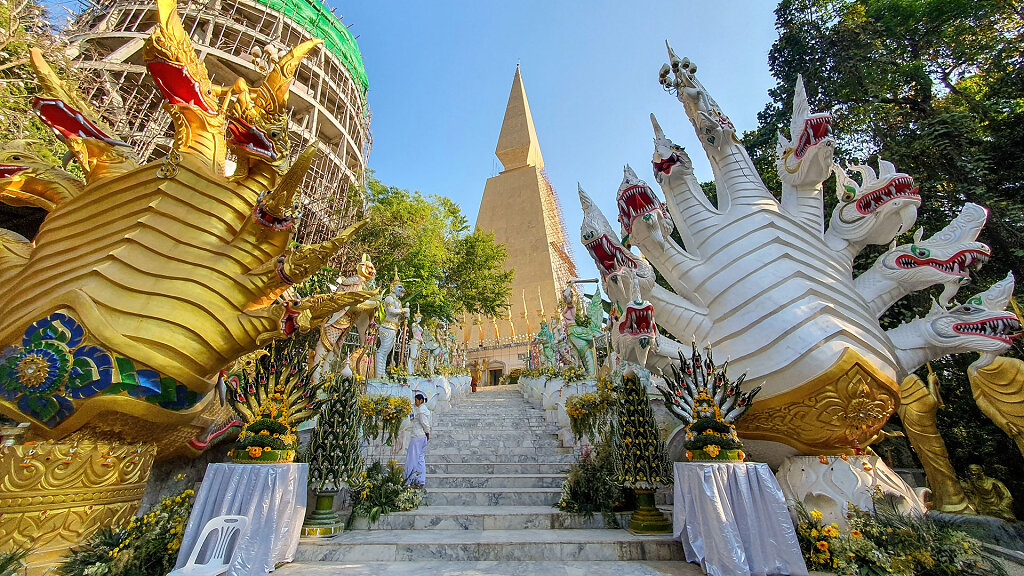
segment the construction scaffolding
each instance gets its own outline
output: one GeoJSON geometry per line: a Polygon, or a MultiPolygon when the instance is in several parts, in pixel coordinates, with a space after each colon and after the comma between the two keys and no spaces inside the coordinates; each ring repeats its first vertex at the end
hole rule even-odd
{"type": "MultiPolygon", "coordinates": [[[[324,44],[310,53],[297,71],[289,97],[289,126],[294,156],[312,143],[318,151],[302,186],[302,216],[295,240],[307,243],[326,241],[361,215],[364,209],[361,189],[371,143],[366,96],[366,77],[358,47],[341,20],[316,0],[184,0],[178,5],[182,20],[215,83],[230,84],[240,76],[252,85],[263,79],[251,56],[254,48],[288,48],[314,36],[324,39],[324,44]]],[[[142,61],[142,46],[156,25],[156,4],[134,0],[95,0],[84,6],[69,29],[77,67],[84,73],[80,89],[107,123],[147,161],[167,155],[173,133],[169,117],[160,106],[162,100],[142,61]]]]}
{"type": "Polygon", "coordinates": [[[568,235],[561,205],[556,192],[545,170],[541,170],[541,174],[543,183],[541,193],[545,225],[550,239],[550,257],[554,268],[556,288],[559,296],[569,282],[577,277],[577,270],[571,245],[568,240],[568,235]]]}

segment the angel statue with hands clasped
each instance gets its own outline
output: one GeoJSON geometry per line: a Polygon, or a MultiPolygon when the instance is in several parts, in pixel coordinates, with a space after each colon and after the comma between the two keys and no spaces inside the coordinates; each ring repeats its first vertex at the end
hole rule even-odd
{"type": "Polygon", "coordinates": [[[383,302],[384,314],[384,319],[378,330],[379,346],[375,360],[375,377],[380,380],[384,377],[390,355],[395,345],[396,337],[404,318],[408,318],[410,314],[409,306],[402,306],[402,298],[408,293],[399,277],[396,269],[390,293],[383,302]]]}

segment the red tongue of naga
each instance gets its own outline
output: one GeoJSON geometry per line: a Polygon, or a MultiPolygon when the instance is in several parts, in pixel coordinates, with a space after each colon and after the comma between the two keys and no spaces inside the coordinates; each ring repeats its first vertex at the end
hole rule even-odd
{"type": "Polygon", "coordinates": [[[210,114],[216,114],[215,110],[208,104],[201,92],[199,84],[188,72],[183,66],[159,60],[147,63],[147,68],[164,97],[171,105],[186,106],[199,109],[210,114]]]}
{"type": "Polygon", "coordinates": [[[678,162],[674,155],[667,158],[653,163],[654,169],[656,174],[660,173],[669,174],[674,165],[678,162]]]}
{"type": "Polygon", "coordinates": [[[634,193],[628,196],[625,200],[626,204],[637,213],[641,212],[650,206],[651,204],[646,193],[643,189],[639,189],[634,193]]]}
{"type": "Polygon", "coordinates": [[[27,170],[27,167],[18,165],[12,165],[0,164],[0,178],[9,178],[14,176],[21,172],[27,170]]]}
{"type": "Polygon", "coordinates": [[[91,138],[113,144],[125,145],[102,131],[77,110],[58,99],[36,97],[33,103],[33,107],[36,113],[42,121],[60,133],[65,139],[72,136],[91,138]]]}
{"type": "Polygon", "coordinates": [[[817,141],[826,137],[830,128],[830,124],[831,118],[829,120],[815,124],[812,124],[810,128],[813,136],[817,141]]]}
{"type": "Polygon", "coordinates": [[[614,254],[609,253],[599,240],[592,245],[588,246],[596,259],[598,259],[606,270],[610,270],[615,262],[614,254]]]}
{"type": "Polygon", "coordinates": [[[254,151],[269,159],[273,159],[275,155],[273,144],[266,139],[258,130],[247,124],[234,119],[232,119],[227,126],[229,134],[229,140],[236,145],[244,146],[248,146],[254,151]]]}

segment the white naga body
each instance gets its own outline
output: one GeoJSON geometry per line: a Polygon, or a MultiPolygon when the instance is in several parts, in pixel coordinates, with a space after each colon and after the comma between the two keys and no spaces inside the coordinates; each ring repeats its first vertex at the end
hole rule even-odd
{"type": "MultiPolygon", "coordinates": [[[[780,136],[778,171],[784,184],[781,202],[764,185],[732,125],[695,76],[696,66],[670,52],[671,64],[663,67],[659,82],[682,103],[712,166],[718,198],[713,203],[697,182],[687,153],[668,139],[652,116],[655,132],[654,175],[665,196],[665,203],[627,166],[617,195],[621,240],[588,196],[579,191],[585,214],[580,239],[597,264],[614,311],[631,314],[630,327],[636,327],[634,309],[651,302],[657,325],[669,334],[658,334],[652,325],[643,337],[653,339],[646,365],[661,369],[674,359],[681,343],[710,342],[717,353],[748,372],[747,386],[764,386],[757,402],[739,426],[742,436],[789,445],[789,453],[839,453],[869,443],[894,411],[900,397],[899,383],[923,360],[958,352],[1009,348],[1003,300],[991,297],[960,315],[994,326],[991,335],[957,331],[951,323],[910,323],[886,333],[877,318],[901,296],[937,284],[944,284],[942,311],[969,275],[968,268],[988,260],[988,247],[974,241],[985,219],[985,209],[970,204],[949,227],[925,241],[919,231],[916,245],[894,246],[871,270],[855,281],[851,263],[866,245],[885,245],[913,227],[920,198],[911,178],[881,159],[878,172],[867,166],[835,167],[829,115],[810,113],[801,81],[795,98],[790,140],[780,136]],[[838,203],[825,230],[823,181],[836,169],[838,203]],[[672,289],[654,284],[654,265],[672,289]],[[946,327],[942,337],[928,339],[934,324],[946,327]],[[642,293],[638,298],[631,288],[634,278],[642,293]],[[641,249],[643,257],[629,251],[630,244],[641,249]],[[928,340],[927,348],[910,334],[928,340]],[[676,230],[683,244],[669,236],[676,230]]],[[[634,358],[637,329],[612,336],[634,358]]],[[[1012,277],[995,290],[1002,294],[1012,277]]]]}

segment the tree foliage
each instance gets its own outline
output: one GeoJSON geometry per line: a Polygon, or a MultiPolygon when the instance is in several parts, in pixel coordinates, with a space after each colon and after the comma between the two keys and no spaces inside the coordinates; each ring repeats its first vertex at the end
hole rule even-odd
{"type": "MultiPolygon", "coordinates": [[[[878,154],[915,178],[923,198],[917,223],[933,234],[953,218],[965,202],[975,202],[990,209],[989,223],[979,239],[992,247],[993,258],[964,294],[986,287],[1009,271],[1024,272],[1024,164],[1019,157],[1024,135],[1024,5],[1018,0],[781,0],[775,14],[779,37],[769,53],[769,66],[779,84],[768,93],[771,100],[758,116],[759,127],[743,137],[764,180],[775,190],[781,189],[775,166],[776,132],[788,129],[793,90],[798,73],[804,77],[813,110],[833,112],[838,161],[865,161],[878,154]]],[[[976,409],[965,372],[975,355],[962,355],[932,364],[943,379],[947,409],[939,413],[939,426],[958,470],[975,461],[984,465],[989,474],[1003,479],[1017,495],[1017,503],[1024,502],[1024,462],[1010,439],[976,409]]],[[[882,320],[888,328],[926,311],[937,289],[911,296],[896,304],[882,320]]],[[[856,266],[861,271],[876,258],[881,248],[863,253],[856,266]]],[[[833,179],[826,183],[826,195],[834,206],[833,179]]]]}
{"type": "Polygon", "coordinates": [[[40,152],[47,153],[55,162],[66,152],[51,131],[37,118],[32,109],[33,99],[40,89],[29,63],[29,49],[38,48],[43,52],[57,74],[66,80],[73,80],[70,60],[66,55],[66,42],[53,28],[48,14],[43,4],[34,0],[4,0],[0,5],[0,142],[23,139],[40,141],[40,152]]]}
{"type": "MultiPolygon", "coordinates": [[[[34,147],[44,158],[58,163],[65,150],[54,135],[33,113],[32,104],[39,87],[29,63],[29,49],[37,48],[41,49],[57,74],[74,86],[73,70],[66,54],[66,44],[62,36],[56,33],[43,4],[34,0],[0,0],[0,145],[13,140],[34,140],[34,147]]],[[[15,207],[0,203],[0,227],[12,230],[29,238],[33,238],[46,213],[39,207],[15,207]]],[[[71,171],[76,172],[78,167],[72,166],[71,171]]]]}
{"type": "Polygon", "coordinates": [[[447,197],[429,196],[384,184],[371,176],[367,183],[367,224],[356,237],[351,253],[354,257],[364,252],[371,257],[378,273],[377,285],[386,291],[397,269],[409,293],[408,301],[414,311],[419,306],[425,317],[451,321],[465,313],[498,316],[509,300],[512,272],[503,269],[506,253],[505,247],[494,240],[493,234],[470,230],[468,221],[457,204],[447,197]]]}

